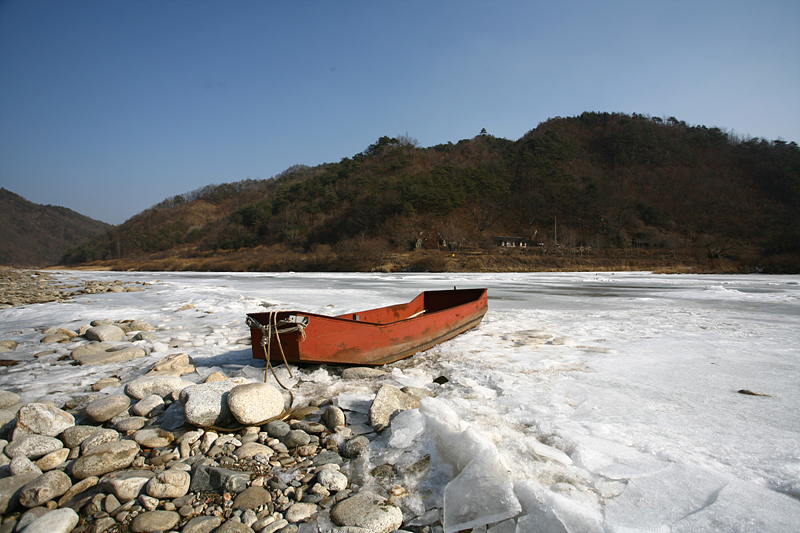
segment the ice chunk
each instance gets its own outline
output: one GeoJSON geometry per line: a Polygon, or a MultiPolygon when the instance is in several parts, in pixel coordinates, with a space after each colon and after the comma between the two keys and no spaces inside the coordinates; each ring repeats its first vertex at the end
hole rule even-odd
{"type": "Polygon", "coordinates": [[[391,377],[401,385],[419,388],[424,388],[433,381],[431,376],[417,369],[410,369],[406,372],[404,372],[398,368],[394,368],[391,373],[391,377]]]}
{"type": "Polygon", "coordinates": [[[487,533],[515,533],[516,529],[516,523],[513,519],[509,519],[501,522],[492,526],[487,529],[487,533]]]}
{"type": "Polygon", "coordinates": [[[337,398],[337,406],[344,410],[354,411],[359,413],[368,414],[375,395],[369,394],[341,393],[337,398]]]}
{"type": "Polygon", "coordinates": [[[603,533],[603,516],[600,510],[592,508],[555,493],[545,488],[533,481],[521,481],[515,486],[514,491],[527,515],[518,519],[517,533],[541,532],[564,533],[603,533]]]}
{"type": "Polygon", "coordinates": [[[563,452],[557,449],[542,443],[534,438],[529,441],[532,453],[538,458],[542,460],[551,460],[556,461],[564,465],[569,466],[573,464],[573,462],[570,457],[563,452]]]}
{"type": "Polygon", "coordinates": [[[451,533],[505,520],[518,514],[522,509],[520,503],[515,495],[508,471],[503,465],[496,450],[477,454],[461,473],[446,486],[444,492],[444,533],[451,533]]]}
{"type": "Polygon", "coordinates": [[[417,409],[411,409],[401,412],[391,421],[391,437],[388,444],[392,447],[397,448],[405,448],[411,445],[415,439],[425,431],[425,416],[417,409]]]}

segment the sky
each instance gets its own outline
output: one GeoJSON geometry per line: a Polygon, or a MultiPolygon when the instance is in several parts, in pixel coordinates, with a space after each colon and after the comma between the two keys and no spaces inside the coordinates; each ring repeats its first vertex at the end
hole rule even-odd
{"type": "Polygon", "coordinates": [[[638,113],[733,131],[740,135],[800,142],[800,2],[790,1],[541,1],[367,0],[309,1],[0,0],[0,186],[39,204],[59,205],[114,225],[165,199],[208,185],[275,176],[292,165],[335,162],[363,151],[380,137],[407,135],[426,147],[471,138],[485,128],[491,135],[516,140],[549,118],[575,116],[587,111],[638,113]]]}

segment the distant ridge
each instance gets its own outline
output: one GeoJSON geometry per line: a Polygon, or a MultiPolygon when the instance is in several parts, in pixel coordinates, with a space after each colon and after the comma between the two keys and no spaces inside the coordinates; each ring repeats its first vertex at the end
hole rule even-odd
{"type": "Polygon", "coordinates": [[[0,188],[0,256],[0,264],[11,266],[40,267],[57,263],[67,249],[77,246],[106,231],[110,226],[106,223],[89,218],[65,207],[35,204],[4,188],[0,188]]]}

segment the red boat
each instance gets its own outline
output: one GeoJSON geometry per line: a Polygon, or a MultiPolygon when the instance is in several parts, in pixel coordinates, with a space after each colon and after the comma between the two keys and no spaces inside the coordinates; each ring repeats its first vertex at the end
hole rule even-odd
{"type": "Polygon", "coordinates": [[[412,355],[449,339],[479,324],[488,308],[487,289],[457,289],[451,290],[429,291],[424,292],[408,303],[337,316],[330,316],[291,311],[280,311],[248,314],[247,322],[251,329],[253,358],[281,362],[347,364],[356,365],[383,365],[412,355]]]}

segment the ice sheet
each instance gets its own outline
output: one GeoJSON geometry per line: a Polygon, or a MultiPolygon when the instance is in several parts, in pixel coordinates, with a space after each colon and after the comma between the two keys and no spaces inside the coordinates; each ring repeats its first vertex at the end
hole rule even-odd
{"type": "MultiPolygon", "coordinates": [[[[506,474],[524,508],[500,529],[563,531],[593,530],[597,525],[606,531],[784,531],[800,519],[800,276],[669,276],[646,273],[438,274],[253,274],[80,272],[58,274],[59,278],[156,281],[143,292],[78,296],[74,301],[0,310],[0,338],[21,342],[18,348],[1,356],[21,363],[0,371],[0,388],[20,393],[25,401],[41,399],[62,402],[104,377],[115,375],[130,382],[167,353],[187,352],[195,361],[199,373],[184,377],[198,381],[213,371],[255,379],[261,376],[263,362],[251,359],[245,313],[280,308],[335,315],[404,302],[429,289],[489,287],[490,309],[480,326],[426,352],[391,365],[389,378],[401,385],[426,385],[440,403],[435,420],[426,417],[425,430],[402,449],[390,448],[399,464],[415,465],[430,455],[429,475],[406,475],[405,483],[425,485],[427,506],[435,504],[448,484],[487,449],[512,469],[506,474]],[[73,329],[99,318],[144,320],[157,326],[156,339],[142,344],[151,352],[146,358],[116,365],[79,367],[68,364],[69,345],[41,345],[38,327],[55,325],[73,329]],[[464,438],[457,452],[441,452],[453,436],[464,438]],[[449,379],[443,386],[430,383],[438,375],[449,379]],[[33,354],[51,349],[56,353],[36,358],[33,354]],[[765,396],[739,394],[746,389],[765,396]],[[179,311],[188,302],[196,308],[179,311]]],[[[375,388],[364,382],[339,380],[334,374],[314,367],[294,370],[298,398],[337,393],[350,418],[364,418],[375,388]]]]}

